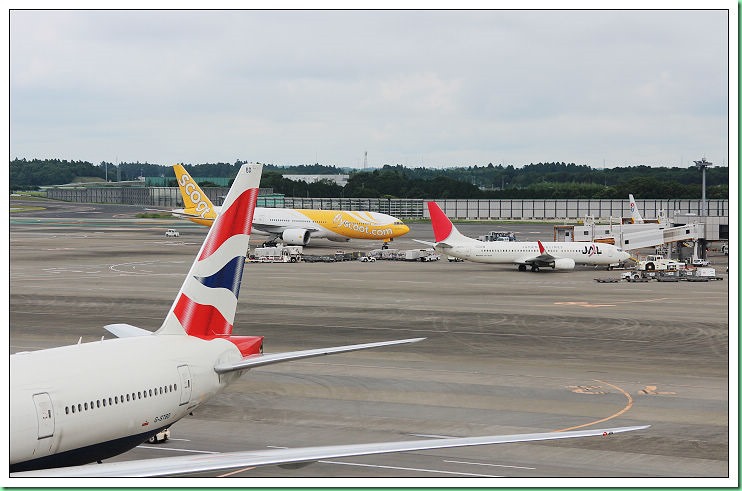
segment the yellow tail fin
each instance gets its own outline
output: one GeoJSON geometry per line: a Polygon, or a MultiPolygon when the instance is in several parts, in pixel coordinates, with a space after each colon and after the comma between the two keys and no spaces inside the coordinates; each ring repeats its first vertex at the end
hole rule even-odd
{"type": "Polygon", "coordinates": [[[175,164],[173,167],[179,187],[184,203],[184,213],[192,214],[204,219],[214,220],[217,214],[213,204],[202,190],[184,168],[181,164],[175,164]]]}

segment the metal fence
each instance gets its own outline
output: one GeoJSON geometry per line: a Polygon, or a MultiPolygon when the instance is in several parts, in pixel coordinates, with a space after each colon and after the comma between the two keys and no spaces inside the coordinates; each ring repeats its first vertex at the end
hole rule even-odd
{"type": "MultiPolygon", "coordinates": [[[[500,200],[435,200],[450,218],[477,220],[546,220],[583,218],[588,215],[604,219],[630,216],[629,199],[615,200],[587,200],[504,199],[500,200]]],[[[415,199],[357,198],[296,198],[273,195],[262,189],[258,199],[258,206],[282,208],[322,209],[381,212],[401,218],[429,218],[426,202],[430,200],[415,199]]],[[[178,188],[170,187],[102,187],[98,188],[70,189],[56,188],[47,190],[47,197],[58,200],[89,203],[115,203],[167,209],[182,207],[183,202],[178,188]]],[[[702,214],[701,200],[678,200],[640,199],[635,201],[639,211],[645,219],[658,218],[663,211],[668,218],[678,214],[702,214]]],[[[729,217],[729,200],[707,200],[708,216],[729,217]]],[[[202,189],[214,204],[220,204],[229,189],[221,187],[207,187],[202,189]]]]}

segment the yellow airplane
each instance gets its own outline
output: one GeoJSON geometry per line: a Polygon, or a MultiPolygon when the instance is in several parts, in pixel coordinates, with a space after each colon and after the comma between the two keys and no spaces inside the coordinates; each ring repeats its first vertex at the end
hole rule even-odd
{"type": "MultiPolygon", "coordinates": [[[[382,247],[388,247],[388,242],[409,232],[409,227],[396,217],[378,212],[272,208],[256,207],[253,219],[253,228],[256,232],[271,236],[271,240],[279,239],[290,245],[307,245],[312,238],[324,238],[336,242],[345,242],[351,239],[380,240],[384,243],[382,247]]],[[[221,208],[212,203],[180,163],[173,166],[184,203],[184,208],[172,210],[173,214],[183,217],[202,225],[211,226],[221,208]]]]}

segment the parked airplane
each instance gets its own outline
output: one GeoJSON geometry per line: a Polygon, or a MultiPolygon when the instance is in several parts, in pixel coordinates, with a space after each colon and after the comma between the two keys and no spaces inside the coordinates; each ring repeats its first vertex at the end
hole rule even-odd
{"type": "Polygon", "coordinates": [[[630,208],[631,217],[632,223],[640,224],[645,223],[641,215],[638,211],[635,200],[633,194],[629,194],[630,208]]]}
{"type": "Polygon", "coordinates": [[[168,475],[251,466],[278,465],[300,466],[323,459],[372,454],[490,444],[606,435],[647,428],[640,426],[503,436],[474,437],[287,449],[277,449],[81,465],[106,459],[131,449],[186,416],[236,380],[245,371],[260,366],[310,357],[422,341],[418,338],[271,354],[263,354],[261,336],[232,336],[232,329],[262,168],[259,164],[243,164],[219,214],[209,231],[184,282],[161,327],[155,333],[123,323],[104,327],[119,338],[10,355],[10,477],[128,477],[168,475]]]}
{"type": "MultiPolygon", "coordinates": [[[[409,227],[396,217],[377,212],[270,208],[256,207],[254,218],[253,227],[257,232],[270,235],[273,240],[279,239],[290,245],[307,245],[311,238],[326,238],[331,241],[345,242],[351,239],[381,240],[386,248],[388,242],[409,232],[409,227]]],[[[219,211],[219,207],[215,206],[198,186],[182,165],[178,164],[173,166],[184,203],[184,209],[171,210],[173,213],[199,224],[210,226],[219,211]]]]}
{"type": "MultiPolygon", "coordinates": [[[[653,219],[647,219],[643,218],[639,212],[633,195],[629,193],[630,209],[631,215],[622,221],[626,224],[628,218],[628,223],[637,224],[658,224],[662,222],[660,217],[653,219]]],[[[661,216],[663,212],[661,209],[660,214],[661,216]]]]}
{"type": "Polygon", "coordinates": [[[437,252],[451,256],[476,262],[491,263],[514,264],[523,272],[530,266],[532,271],[537,271],[543,267],[562,270],[574,269],[576,264],[613,266],[629,258],[629,254],[614,246],[608,244],[572,242],[485,242],[464,236],[456,228],[450,220],[435,202],[431,201],[428,205],[436,243],[419,241],[433,246],[437,252]]]}

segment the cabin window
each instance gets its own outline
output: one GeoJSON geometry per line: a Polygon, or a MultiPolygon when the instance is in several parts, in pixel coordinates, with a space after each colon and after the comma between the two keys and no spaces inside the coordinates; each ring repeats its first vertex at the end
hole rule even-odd
{"type": "Polygon", "coordinates": [[[101,407],[101,402],[102,401],[98,400],[96,402],[96,407],[99,408],[101,407]]]}
{"type": "Polygon", "coordinates": [[[143,397],[146,398],[147,396],[147,391],[145,391],[147,390],[143,391],[143,397]]]}
{"type": "Polygon", "coordinates": [[[173,386],[175,391],[176,389],[177,391],[177,384],[175,384],[173,386]]]}
{"type": "Polygon", "coordinates": [[[69,414],[69,406],[66,406],[65,409],[65,414],[69,414]]]}
{"type": "Polygon", "coordinates": [[[163,393],[163,387],[160,387],[159,390],[159,394],[162,395],[163,393]]]}
{"type": "Polygon", "coordinates": [[[149,396],[152,397],[152,389],[149,389],[149,396]]]}
{"type": "Polygon", "coordinates": [[[106,399],[104,397],[103,401],[102,399],[103,407],[106,407],[107,403],[106,399]]]}
{"type": "Polygon", "coordinates": [[[126,401],[129,402],[130,400],[130,396],[127,392],[126,397],[126,401]]]}
{"type": "Polygon", "coordinates": [[[77,406],[78,412],[81,412],[82,410],[82,404],[78,404],[77,406]]]}
{"type": "Polygon", "coordinates": [[[142,398],[142,394],[140,390],[137,394],[138,394],[138,399],[141,399],[142,398]]]}
{"type": "Polygon", "coordinates": [[[113,405],[113,401],[111,397],[110,398],[109,396],[108,401],[109,406],[112,405],[113,405]]]}
{"type": "Polygon", "coordinates": [[[115,396],[114,399],[115,404],[118,404],[118,396],[115,396]]]}
{"type": "Polygon", "coordinates": [[[75,412],[75,406],[73,405],[71,406],[72,410],[73,415],[75,412]]]}

